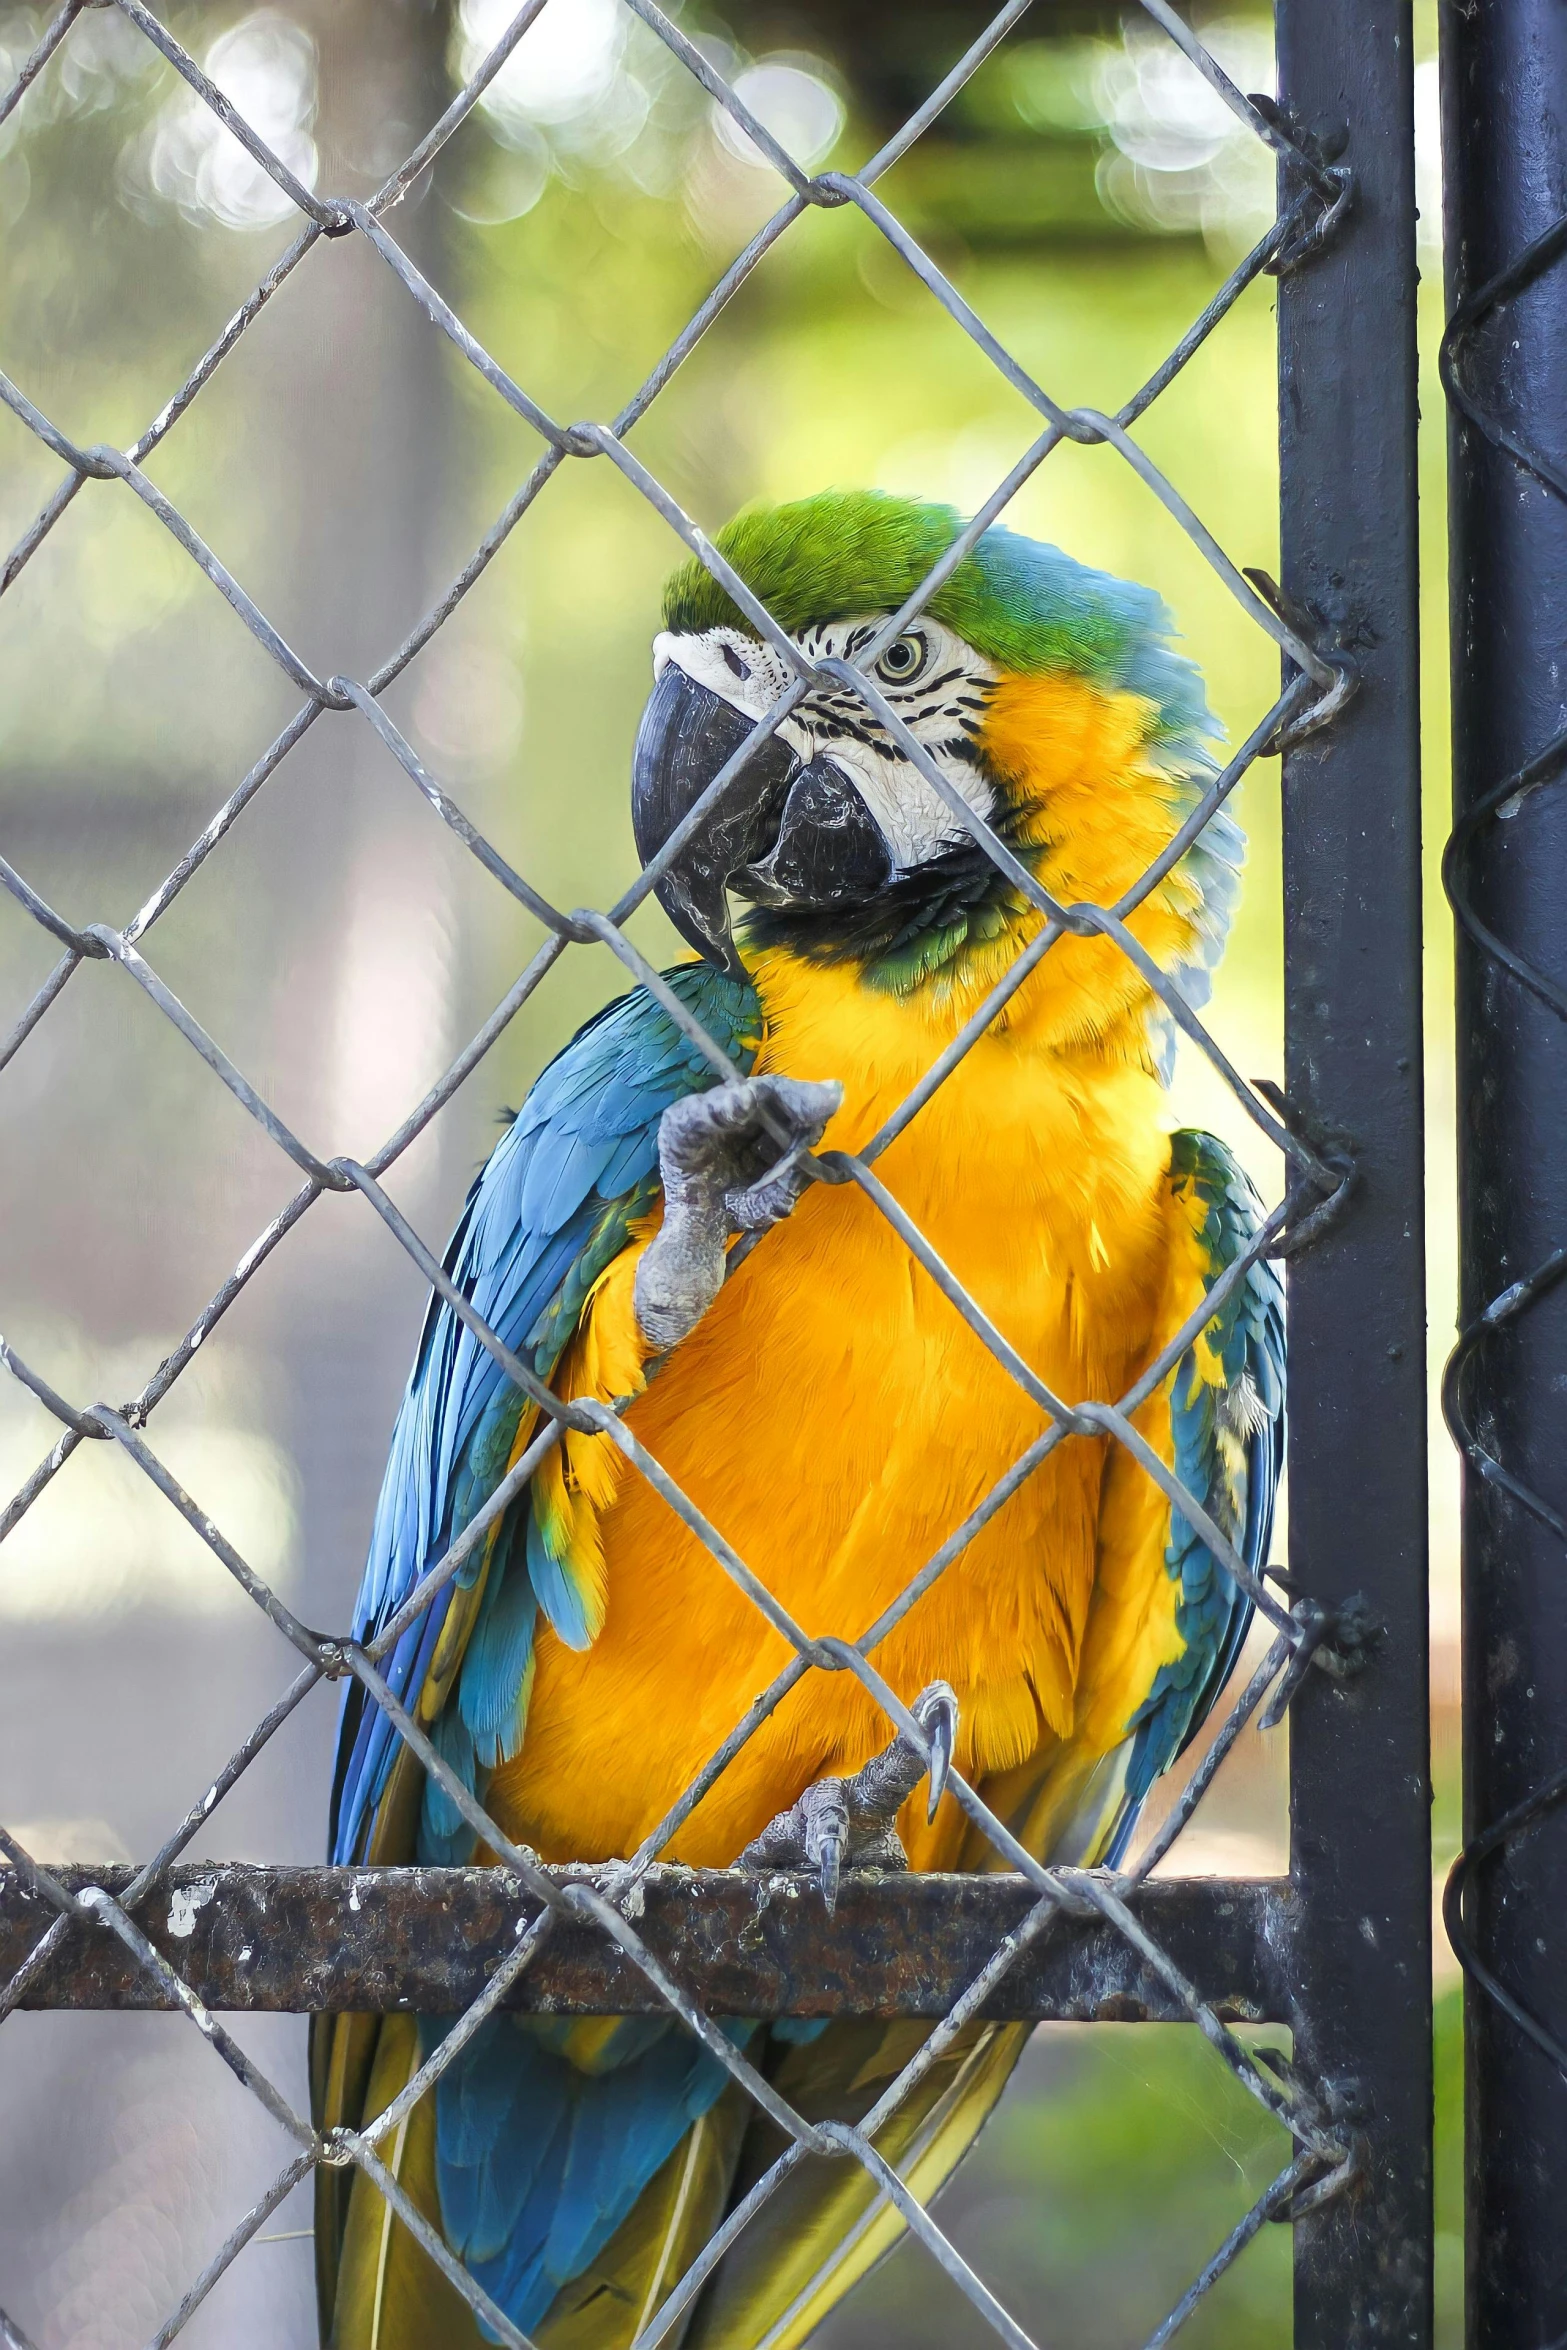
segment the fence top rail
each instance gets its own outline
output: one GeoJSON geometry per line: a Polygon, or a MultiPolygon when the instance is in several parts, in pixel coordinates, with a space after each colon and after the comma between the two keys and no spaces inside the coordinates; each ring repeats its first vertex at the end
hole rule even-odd
{"type": "MultiPolygon", "coordinates": [[[[988,2018],[1096,2021],[1188,2021],[1186,2010],[1133,1947],[1097,1913],[1055,1904],[1032,1926],[1040,1894],[1016,1873],[848,1877],[830,1914],[807,1879],[658,1866],[641,1879],[636,1924],[648,1945],[710,2012],[743,2016],[944,2015],[1007,1938],[1028,1928],[1027,1949],[978,2012],[988,2018]]],[[[504,1869],[271,1867],[181,1863],[139,1912],[146,1935],[211,2009],[296,2012],[460,2012],[541,1912],[504,1869]]],[[[1127,1889],[1128,1908],[1229,2022],[1290,2022],[1289,1948],[1298,1904],[1289,1879],[1155,1879],[1127,1889]]],[[[549,2014],[657,2012],[662,2001],[644,1976],[585,1922],[564,1925],[506,1995],[506,2007],[549,2014]]],[[[111,1936],[79,1930],[67,1936],[22,2003],[33,2008],[171,2006],[171,1997],[111,1936]]],[[[0,1873],[0,1976],[18,1967],[53,1914],[49,1901],[8,1870],[0,1873]]],[[[62,1870],[61,1881],[78,1899],[94,1885],[123,1901],[134,1870],[62,1870]]],[[[617,1870],[551,1870],[555,1882],[614,1893],[617,1870]]]]}

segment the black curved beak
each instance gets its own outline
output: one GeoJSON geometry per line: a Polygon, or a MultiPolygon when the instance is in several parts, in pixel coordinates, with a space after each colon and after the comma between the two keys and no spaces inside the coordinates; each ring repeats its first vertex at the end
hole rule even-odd
{"type": "MultiPolygon", "coordinates": [[[[678,930],[704,956],[735,977],[744,973],[731,929],[727,890],[770,904],[818,907],[866,900],[893,877],[891,851],[864,801],[841,769],[825,756],[806,765],[776,734],[756,751],[656,885],[656,894],[678,930]]],[[[672,659],[661,672],[640,724],[633,757],[632,812],[635,841],[644,863],[656,854],[752,732],[752,723],[721,696],[696,682],[672,659]]]]}

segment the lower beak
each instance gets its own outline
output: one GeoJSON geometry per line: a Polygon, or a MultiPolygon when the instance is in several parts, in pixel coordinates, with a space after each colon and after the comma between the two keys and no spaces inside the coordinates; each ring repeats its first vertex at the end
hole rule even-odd
{"type": "MultiPolygon", "coordinates": [[[[736,977],[743,972],[731,929],[728,889],[769,904],[820,907],[865,900],[892,879],[893,864],[885,839],[848,775],[825,756],[805,765],[776,734],[758,748],[655,885],[658,898],[680,933],[708,959],[736,977]]],[[[633,757],[632,816],[637,850],[645,863],[657,854],[752,731],[752,721],[670,660],[664,667],[643,715],[633,757]]]]}

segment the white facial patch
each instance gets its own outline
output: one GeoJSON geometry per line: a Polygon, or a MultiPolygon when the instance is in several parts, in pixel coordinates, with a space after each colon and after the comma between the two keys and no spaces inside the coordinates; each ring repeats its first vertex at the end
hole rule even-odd
{"type": "MultiPolygon", "coordinates": [[[[879,825],[900,872],[924,863],[969,837],[958,815],[892,739],[868,705],[848,687],[811,696],[777,728],[779,736],[805,763],[826,755],[849,777],[879,825]]],[[[997,795],[972,758],[988,690],[997,672],[946,625],[921,616],[867,668],[869,677],[962,800],[980,816],[989,816],[997,795]]],[[[736,628],[719,627],[697,634],[658,634],[653,649],[655,680],[670,661],[751,720],[759,720],[791,682],[792,672],[774,648],[736,628]]],[[[810,661],[856,657],[888,616],[869,613],[810,627],[796,640],[810,661]]]]}

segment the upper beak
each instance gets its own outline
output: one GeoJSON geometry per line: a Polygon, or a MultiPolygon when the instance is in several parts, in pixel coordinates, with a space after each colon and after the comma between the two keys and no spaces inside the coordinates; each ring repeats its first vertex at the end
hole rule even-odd
{"type": "MultiPolygon", "coordinates": [[[[760,746],[656,885],[656,894],[679,932],[706,957],[737,977],[743,969],[734,946],[726,893],[730,877],[765,852],[774,837],[789,781],[801,763],[776,734],[760,746]]],[[[637,851],[645,863],[655,855],[752,731],[751,722],[721,696],[696,682],[671,658],[663,668],[642,717],[633,755],[632,816],[637,851]]]]}
{"type": "MultiPolygon", "coordinates": [[[[843,770],[825,756],[805,765],[776,733],[755,751],[655,886],[656,893],[675,926],[705,957],[736,977],[744,974],[732,935],[727,891],[737,881],[743,894],[773,902],[818,906],[869,897],[893,875],[891,852],[867,806],[843,770]]],[[[643,715],[633,757],[632,811],[635,842],[644,863],[656,854],[751,733],[754,722],[671,660],[664,665],[643,715]]]]}

